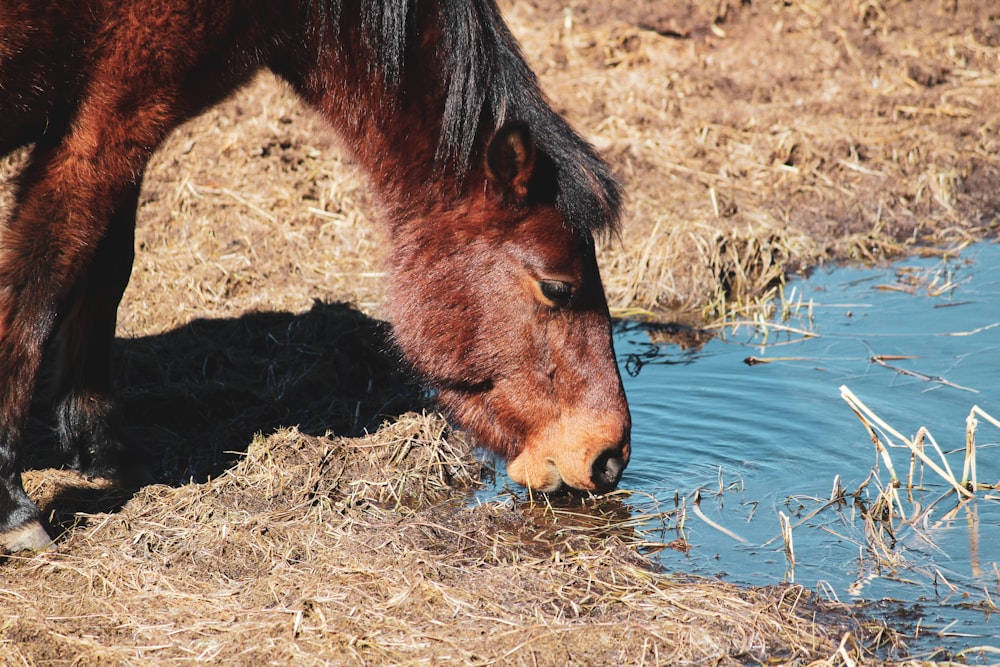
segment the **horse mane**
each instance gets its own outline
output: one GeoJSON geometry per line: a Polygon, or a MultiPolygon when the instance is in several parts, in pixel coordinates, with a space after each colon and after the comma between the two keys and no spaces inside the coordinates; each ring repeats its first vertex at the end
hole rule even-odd
{"type": "MultiPolygon", "coordinates": [[[[555,204],[569,224],[580,231],[614,231],[621,211],[621,191],[609,168],[590,144],[577,134],[548,104],[515,39],[507,27],[494,0],[439,0],[442,35],[438,49],[445,93],[441,130],[435,156],[440,166],[452,168],[460,180],[468,173],[476,141],[489,137],[508,121],[526,122],[538,150],[550,160],[556,189],[555,204]]],[[[417,36],[413,11],[419,0],[359,0],[364,42],[383,73],[385,86],[398,91],[408,66],[407,56],[417,36]]],[[[342,0],[309,0],[335,31],[339,26],[342,0]]]]}

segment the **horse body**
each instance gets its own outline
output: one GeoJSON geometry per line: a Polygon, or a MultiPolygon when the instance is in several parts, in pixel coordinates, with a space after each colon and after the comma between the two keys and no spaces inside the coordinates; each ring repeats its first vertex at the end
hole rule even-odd
{"type": "Polygon", "coordinates": [[[410,362],[438,389],[441,404],[484,445],[506,457],[512,479],[532,488],[602,490],[615,486],[629,456],[630,419],[611,343],[609,318],[594,254],[593,233],[614,226],[619,196],[603,162],[546,104],[492,0],[447,0],[389,3],[372,0],[303,0],[293,3],[210,0],[137,0],[47,4],[38,0],[6,0],[0,7],[0,151],[34,143],[28,164],[17,181],[15,204],[0,232],[0,547],[37,549],[49,542],[37,509],[21,489],[19,446],[43,350],[48,343],[58,354],[55,391],[58,436],[71,464],[88,475],[143,479],[143,461],[121,441],[109,365],[117,307],[132,269],[136,204],[147,159],[173,128],[231,93],[262,68],[272,69],[327,118],[368,170],[390,233],[390,315],[396,340],[410,362]]]}

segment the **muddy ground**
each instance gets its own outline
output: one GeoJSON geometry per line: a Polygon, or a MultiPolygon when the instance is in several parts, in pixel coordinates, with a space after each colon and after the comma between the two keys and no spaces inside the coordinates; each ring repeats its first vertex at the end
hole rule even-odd
{"type": "MultiPolygon", "coordinates": [[[[594,664],[836,664],[904,655],[879,644],[894,634],[856,610],[824,602],[799,588],[745,589],[656,571],[644,554],[666,546],[637,531],[627,493],[596,503],[559,507],[510,504],[465,508],[462,491],[490,472],[471,456],[466,442],[426,409],[425,396],[384,352],[385,324],[379,320],[384,247],[363,173],[333,135],[276,80],[266,76],[176,132],[156,155],[142,191],[134,273],[120,312],[117,365],[127,429],[155,457],[157,484],[130,495],[58,470],[43,400],[33,413],[26,487],[64,532],[54,552],[0,564],[0,664],[594,664]]],[[[691,322],[762,308],[787,276],[827,262],[870,262],[914,252],[946,252],[996,233],[1000,203],[1000,10],[992,0],[506,1],[503,9],[554,105],[606,155],[627,189],[627,207],[622,234],[602,242],[601,269],[615,310],[691,322]]],[[[24,159],[16,154],[1,164],[8,177],[24,159]]],[[[657,516],[673,539],[674,515],[657,516]]]]}

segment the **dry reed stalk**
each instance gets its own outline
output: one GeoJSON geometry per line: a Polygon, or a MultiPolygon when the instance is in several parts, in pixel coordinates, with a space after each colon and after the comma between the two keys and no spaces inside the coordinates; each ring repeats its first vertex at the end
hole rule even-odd
{"type": "Polygon", "coordinates": [[[897,439],[900,444],[909,448],[911,452],[954,488],[957,493],[964,497],[972,497],[973,493],[960,484],[952,472],[946,458],[926,428],[922,427],[912,439],[904,436],[881,419],[863,403],[845,386],[840,386],[841,397],[845,400],[868,431],[876,448],[886,465],[892,476],[893,484],[898,486],[899,480],[895,472],[887,449],[882,443],[875,431],[875,425],[884,433],[897,439]],[[938,453],[941,459],[943,468],[928,457],[916,443],[926,437],[938,453]]]}
{"type": "Polygon", "coordinates": [[[784,543],[784,548],[787,564],[786,570],[788,581],[794,582],[794,574],[795,558],[793,542],[792,529],[788,516],[779,510],[779,522],[781,529],[781,533],[784,543]]]}
{"type": "MultiPolygon", "coordinates": [[[[872,578],[884,575],[901,582],[917,584],[900,576],[908,570],[948,587],[952,594],[970,594],[949,583],[938,571],[931,571],[907,560],[903,549],[897,546],[897,537],[905,530],[908,541],[916,539],[931,549],[938,549],[933,539],[933,531],[963,515],[968,522],[970,565],[975,576],[981,576],[979,533],[977,505],[969,499],[996,500],[992,495],[973,495],[978,491],[991,490],[994,486],[969,479],[958,481],[940,447],[926,428],[922,426],[912,438],[906,438],[880,418],[848,389],[842,386],[842,396],[868,432],[877,452],[877,461],[889,471],[892,481],[884,486],[879,480],[876,465],[854,492],[851,513],[841,519],[850,526],[856,522],[855,511],[859,510],[864,539],[859,541],[826,525],[817,526],[843,542],[858,544],[861,575],[848,590],[859,596],[872,578]],[[923,466],[917,471],[918,461],[937,473],[950,487],[926,504],[917,492],[923,490],[923,466]],[[889,450],[905,446],[910,454],[910,468],[907,478],[905,504],[900,492],[900,485],[889,450]],[[958,492],[956,505],[931,524],[931,518],[936,505],[958,492]],[[935,466],[924,451],[926,444],[936,450],[942,464],[935,466]],[[873,486],[874,499],[868,504],[862,499],[869,497],[869,486],[873,486]],[[865,571],[874,566],[876,574],[865,571]]],[[[782,513],[779,517],[783,532],[762,546],[767,547],[781,537],[789,546],[791,530],[811,520],[829,508],[842,506],[849,499],[837,476],[829,499],[814,499],[818,505],[793,524],[782,513]]],[[[973,406],[966,422],[966,477],[973,477],[976,429],[979,417],[1000,428],[1000,422],[977,406],[973,406]]],[[[983,604],[989,606],[992,602],[987,591],[983,604]]]]}
{"type": "MultiPolygon", "coordinates": [[[[893,472],[893,483],[879,490],[875,502],[863,511],[866,543],[879,565],[895,571],[905,563],[902,555],[895,550],[896,526],[909,528],[928,545],[935,546],[926,528],[934,528],[954,520],[963,509],[969,521],[970,551],[970,562],[973,572],[980,574],[977,507],[969,502],[978,491],[993,487],[975,481],[975,434],[978,421],[977,414],[1000,428],[997,420],[977,406],[973,406],[966,421],[966,441],[963,478],[961,482],[956,479],[943,452],[927,429],[921,426],[913,438],[906,438],[881,419],[845,387],[841,387],[842,396],[866,428],[887,468],[892,471],[888,450],[875,432],[876,426],[886,437],[886,442],[893,447],[907,446],[911,453],[911,461],[907,484],[907,499],[913,510],[908,519],[899,493],[898,482],[893,472]],[[917,460],[925,464],[951,486],[950,490],[924,506],[915,499],[914,467],[917,460]],[[958,493],[958,502],[932,526],[927,526],[933,507],[952,493],[958,493]],[[929,442],[941,459],[941,466],[936,465],[924,452],[924,442],[929,442]],[[888,436],[893,437],[902,444],[893,444],[888,436]]],[[[856,498],[875,475],[875,470],[855,493],[856,498]]],[[[937,573],[934,580],[944,579],[937,573]]]]}
{"type": "Polygon", "coordinates": [[[692,512],[701,520],[712,528],[738,542],[746,544],[748,540],[708,518],[700,508],[700,488],[695,490],[691,505],[692,512]]]}

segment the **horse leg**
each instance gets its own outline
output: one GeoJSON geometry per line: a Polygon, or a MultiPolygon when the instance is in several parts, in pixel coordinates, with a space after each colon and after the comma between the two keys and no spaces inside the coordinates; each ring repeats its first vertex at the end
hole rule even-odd
{"type": "Polygon", "coordinates": [[[22,489],[19,448],[42,354],[61,311],[68,331],[81,327],[66,338],[74,360],[63,374],[65,391],[59,415],[73,448],[81,438],[96,437],[98,444],[86,449],[79,463],[86,470],[102,474],[120,465],[122,448],[113,437],[111,427],[95,422],[114,415],[106,370],[94,370],[106,362],[113,329],[113,309],[125,280],[124,261],[98,265],[130,243],[132,220],[140,180],[151,152],[174,123],[176,118],[162,112],[163,104],[152,114],[134,106],[126,117],[116,115],[113,100],[108,100],[113,108],[92,106],[90,122],[78,122],[59,144],[46,150],[38,150],[22,175],[13,214],[0,233],[0,550],[41,549],[50,543],[39,511],[22,489]],[[91,341],[97,346],[95,361],[86,361],[91,341]]]}
{"type": "Polygon", "coordinates": [[[128,486],[139,486],[151,480],[140,452],[130,452],[124,445],[120,435],[120,415],[113,395],[114,387],[111,371],[111,358],[118,305],[129,280],[134,256],[134,225],[140,185],[130,184],[110,220],[107,232],[97,247],[87,272],[73,289],[61,309],[53,338],[52,349],[55,355],[54,389],[58,438],[71,466],[88,476],[110,478],[128,486]]]}
{"type": "MultiPolygon", "coordinates": [[[[0,234],[0,527],[0,547],[9,551],[44,548],[50,541],[38,509],[25,494],[21,482],[21,438],[44,346],[55,320],[57,303],[68,268],[57,239],[63,234],[53,222],[63,206],[57,193],[62,189],[46,188],[37,161],[28,167],[23,175],[13,214],[0,234]]],[[[79,240],[86,243],[91,235],[79,240]]]]}

